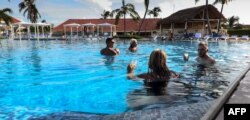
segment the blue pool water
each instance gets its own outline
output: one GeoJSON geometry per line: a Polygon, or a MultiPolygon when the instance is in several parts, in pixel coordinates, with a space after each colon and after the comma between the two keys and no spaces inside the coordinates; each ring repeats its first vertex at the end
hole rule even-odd
{"type": "Polygon", "coordinates": [[[213,66],[207,67],[206,68],[198,66],[195,60],[198,42],[161,42],[139,41],[139,47],[137,53],[131,53],[127,51],[130,42],[117,41],[116,47],[120,49],[121,55],[114,57],[107,57],[100,55],[99,50],[106,46],[103,41],[46,41],[13,41],[1,40],[0,53],[0,118],[6,119],[11,116],[18,119],[25,119],[33,116],[37,116],[66,111],[71,111],[106,114],[113,114],[144,109],[165,107],[182,105],[192,103],[205,101],[214,99],[221,95],[231,82],[246,66],[249,62],[249,58],[250,52],[249,43],[244,43],[236,42],[232,43],[228,42],[209,43],[209,51],[211,56],[216,59],[217,63],[213,66]],[[172,79],[163,94],[157,96],[145,88],[142,81],[131,81],[126,78],[126,66],[132,61],[137,61],[136,73],[147,72],[147,64],[150,53],[156,48],[160,48],[166,51],[168,55],[168,64],[169,68],[181,74],[181,79],[172,79]],[[187,62],[183,61],[182,56],[185,52],[189,53],[191,59],[187,62]]]}

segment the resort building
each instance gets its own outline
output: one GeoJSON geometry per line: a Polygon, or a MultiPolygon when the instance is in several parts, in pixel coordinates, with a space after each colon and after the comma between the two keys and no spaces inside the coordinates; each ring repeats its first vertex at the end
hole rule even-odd
{"type": "Polygon", "coordinates": [[[10,25],[6,25],[4,21],[0,21],[0,37],[8,38],[13,39],[20,39],[18,40],[25,39],[46,39],[51,38],[52,34],[52,28],[53,24],[45,23],[31,23],[22,21],[17,19],[13,17],[10,23],[10,25]]]}
{"type": "MultiPolygon", "coordinates": [[[[8,36],[10,31],[8,30],[10,30],[10,26],[6,25],[4,21],[0,19],[0,37],[4,37],[8,36]]],[[[11,17],[10,25],[11,24],[12,24],[16,23],[21,22],[21,21],[13,17],[11,17]]]]}
{"type": "MultiPolygon", "coordinates": [[[[53,29],[53,32],[58,34],[62,34],[67,33],[68,35],[72,33],[73,31],[73,34],[78,34],[79,36],[88,34],[97,35],[102,35],[106,34],[111,35],[121,34],[124,33],[124,25],[126,26],[125,29],[126,33],[133,34],[138,32],[141,20],[137,21],[135,21],[132,19],[126,19],[124,23],[124,19],[121,18],[118,23],[119,24],[115,25],[115,19],[70,19],[60,24],[53,29]]],[[[152,32],[156,31],[158,30],[157,25],[157,24],[160,19],[156,18],[157,19],[145,19],[145,20],[140,31],[142,36],[143,35],[150,36],[152,32]]]]}
{"type": "Polygon", "coordinates": [[[164,30],[161,31],[170,31],[174,33],[175,34],[179,34],[187,32],[188,33],[199,33],[204,36],[205,35],[209,33],[209,26],[207,22],[207,16],[208,16],[211,30],[211,32],[217,32],[217,30],[219,26],[219,20],[221,20],[221,24],[222,23],[226,21],[226,18],[212,5],[208,5],[208,15],[207,14],[206,9],[206,5],[201,6],[195,7],[185,9],[178,11],[167,17],[159,21],[158,26],[164,30]]]}

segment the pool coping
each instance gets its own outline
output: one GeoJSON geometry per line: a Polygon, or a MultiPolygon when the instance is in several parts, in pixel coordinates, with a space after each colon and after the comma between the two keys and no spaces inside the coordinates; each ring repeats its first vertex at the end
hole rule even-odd
{"type": "Polygon", "coordinates": [[[240,82],[250,70],[250,63],[247,67],[247,68],[244,69],[233,81],[225,91],[219,98],[215,100],[213,105],[209,108],[205,115],[200,119],[203,120],[213,120],[219,113],[223,106],[233,93],[239,84],[240,82]]]}

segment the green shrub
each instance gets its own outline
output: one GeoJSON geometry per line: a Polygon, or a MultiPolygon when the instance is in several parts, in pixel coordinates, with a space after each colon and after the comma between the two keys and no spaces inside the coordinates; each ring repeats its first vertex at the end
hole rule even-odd
{"type": "Polygon", "coordinates": [[[238,35],[239,36],[246,35],[250,36],[250,29],[242,29],[238,30],[228,30],[228,34],[231,36],[232,35],[238,35]]]}
{"type": "Polygon", "coordinates": [[[133,38],[138,39],[142,39],[144,37],[137,35],[116,35],[118,36],[114,36],[114,38],[127,39],[132,39],[133,38]]]}

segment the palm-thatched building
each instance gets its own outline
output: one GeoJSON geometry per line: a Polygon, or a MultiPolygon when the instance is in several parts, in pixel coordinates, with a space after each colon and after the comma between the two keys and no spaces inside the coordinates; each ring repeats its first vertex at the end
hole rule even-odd
{"type": "Polygon", "coordinates": [[[219,27],[219,20],[221,20],[221,22],[225,22],[226,20],[226,18],[212,5],[208,5],[208,14],[206,14],[206,5],[201,6],[195,7],[181,10],[159,21],[158,24],[159,28],[163,30],[163,32],[167,31],[171,31],[175,34],[181,33],[185,32],[185,30],[189,33],[194,33],[198,32],[203,34],[202,35],[208,34],[209,30],[209,27],[210,27],[212,32],[216,32],[218,27],[219,27]],[[210,26],[209,26],[207,20],[207,16],[209,19],[210,26]]]}

